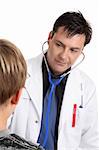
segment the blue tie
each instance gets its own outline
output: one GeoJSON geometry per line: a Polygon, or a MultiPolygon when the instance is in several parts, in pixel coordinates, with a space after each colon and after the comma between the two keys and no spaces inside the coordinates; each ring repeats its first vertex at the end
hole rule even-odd
{"type": "Polygon", "coordinates": [[[38,143],[39,143],[47,150],[54,150],[55,132],[55,125],[56,121],[57,109],[57,100],[55,95],[55,91],[56,87],[61,81],[64,78],[62,77],[61,77],[57,79],[51,79],[51,74],[49,74],[49,78],[50,86],[48,90],[44,99],[44,104],[42,117],[41,128],[40,133],[38,139],[38,143]]]}

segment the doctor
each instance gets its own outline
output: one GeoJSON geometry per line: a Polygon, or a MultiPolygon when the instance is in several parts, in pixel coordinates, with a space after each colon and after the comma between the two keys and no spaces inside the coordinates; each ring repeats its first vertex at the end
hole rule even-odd
{"type": "Polygon", "coordinates": [[[92,34],[92,30],[88,22],[84,19],[83,15],[79,12],[66,12],[59,17],[55,22],[52,30],[49,35],[48,42],[48,50],[44,53],[35,58],[28,61],[28,70],[29,76],[27,79],[24,92],[18,105],[10,121],[10,126],[11,131],[16,133],[34,142],[38,142],[47,150],[79,150],[83,149],[88,150],[99,150],[99,141],[97,119],[97,113],[96,90],[94,85],[90,78],[84,73],[76,68],[74,64],[79,56],[82,56],[81,60],[78,64],[84,59],[84,55],[83,51],[84,47],[90,42],[92,34]]]}

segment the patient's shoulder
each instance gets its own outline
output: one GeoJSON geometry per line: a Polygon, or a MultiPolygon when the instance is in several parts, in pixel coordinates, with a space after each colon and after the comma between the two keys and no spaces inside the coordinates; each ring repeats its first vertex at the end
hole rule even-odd
{"type": "Polygon", "coordinates": [[[21,150],[19,149],[24,150],[28,150],[26,149],[31,150],[43,150],[43,149],[39,144],[35,144],[31,142],[27,141],[23,138],[22,138],[19,136],[15,134],[9,134],[9,135],[1,137],[0,138],[0,150],[13,150],[11,149],[16,150],[21,150]]]}

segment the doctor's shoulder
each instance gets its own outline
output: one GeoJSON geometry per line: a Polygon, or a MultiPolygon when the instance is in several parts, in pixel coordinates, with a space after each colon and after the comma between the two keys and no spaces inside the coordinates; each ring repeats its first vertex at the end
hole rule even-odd
{"type": "Polygon", "coordinates": [[[39,54],[39,55],[30,59],[29,59],[26,61],[27,65],[28,73],[33,74],[33,72],[35,69],[36,71],[38,67],[41,67],[43,56],[43,54],[39,54]]]}

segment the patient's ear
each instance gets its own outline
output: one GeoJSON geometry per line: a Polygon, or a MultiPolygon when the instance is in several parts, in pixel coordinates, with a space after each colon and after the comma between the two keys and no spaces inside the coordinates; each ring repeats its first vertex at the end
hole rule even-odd
{"type": "Polygon", "coordinates": [[[11,100],[11,104],[12,104],[16,105],[18,102],[22,92],[22,89],[21,89],[18,91],[17,92],[14,96],[12,96],[11,100]]]}

